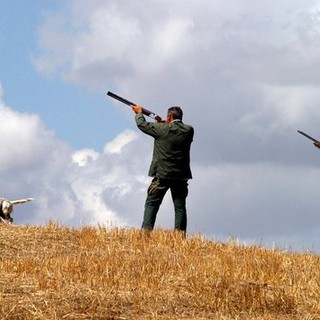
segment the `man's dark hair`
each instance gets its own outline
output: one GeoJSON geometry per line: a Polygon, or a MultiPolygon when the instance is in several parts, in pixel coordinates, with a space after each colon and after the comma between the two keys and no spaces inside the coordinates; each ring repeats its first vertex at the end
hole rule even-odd
{"type": "Polygon", "coordinates": [[[173,106],[169,108],[167,114],[172,116],[173,118],[174,119],[178,119],[182,120],[183,114],[183,113],[182,109],[178,106],[173,106]]]}

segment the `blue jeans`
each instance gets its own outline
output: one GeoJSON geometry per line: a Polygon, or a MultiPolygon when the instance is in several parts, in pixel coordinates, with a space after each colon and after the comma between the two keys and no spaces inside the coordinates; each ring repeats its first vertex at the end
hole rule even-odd
{"type": "Polygon", "coordinates": [[[175,230],[186,232],[187,224],[186,200],[188,193],[188,184],[187,180],[167,179],[154,178],[151,183],[148,189],[147,197],[145,203],[145,207],[143,220],[142,227],[144,229],[152,230],[154,226],[159,208],[166,193],[170,189],[175,211],[175,230]]]}

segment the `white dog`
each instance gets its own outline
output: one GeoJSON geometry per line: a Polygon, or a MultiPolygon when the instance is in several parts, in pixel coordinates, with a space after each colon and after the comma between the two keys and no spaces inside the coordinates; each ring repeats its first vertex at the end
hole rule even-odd
{"type": "Polygon", "coordinates": [[[9,200],[4,198],[0,198],[0,222],[8,223],[12,223],[13,221],[11,214],[13,211],[13,206],[17,204],[20,204],[28,202],[33,200],[33,198],[28,198],[17,200],[9,200]]]}

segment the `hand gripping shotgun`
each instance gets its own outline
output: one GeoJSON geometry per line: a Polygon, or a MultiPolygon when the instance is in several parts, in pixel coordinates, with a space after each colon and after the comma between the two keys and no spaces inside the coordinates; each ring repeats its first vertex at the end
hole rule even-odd
{"type": "MultiPolygon", "coordinates": [[[[135,106],[136,104],[113,93],[109,91],[108,90],[107,95],[127,105],[131,106],[135,106]]],[[[161,117],[153,112],[148,110],[144,108],[142,108],[142,112],[143,114],[152,118],[158,122],[162,122],[163,121],[161,117]]]]}

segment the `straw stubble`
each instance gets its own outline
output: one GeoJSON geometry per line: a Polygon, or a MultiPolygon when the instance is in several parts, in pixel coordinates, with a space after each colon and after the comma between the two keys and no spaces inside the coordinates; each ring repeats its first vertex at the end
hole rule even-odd
{"type": "Polygon", "coordinates": [[[316,254],[286,252],[276,249],[272,250],[254,246],[245,246],[235,242],[222,243],[207,240],[200,236],[184,237],[179,233],[155,229],[151,234],[134,229],[127,229],[96,227],[68,228],[50,222],[47,226],[20,226],[0,225],[0,251],[0,319],[7,319],[189,319],[306,319],[320,319],[320,308],[319,295],[320,291],[319,258],[316,254]]]}

